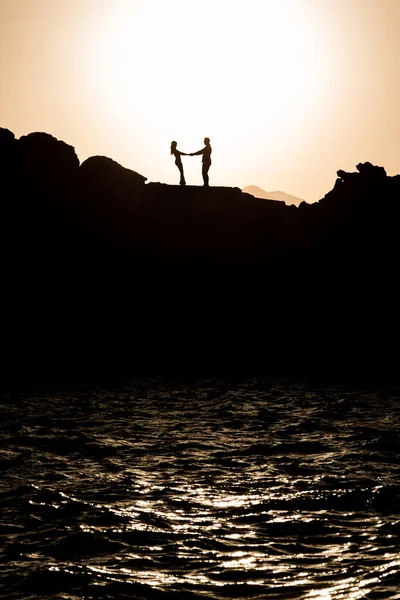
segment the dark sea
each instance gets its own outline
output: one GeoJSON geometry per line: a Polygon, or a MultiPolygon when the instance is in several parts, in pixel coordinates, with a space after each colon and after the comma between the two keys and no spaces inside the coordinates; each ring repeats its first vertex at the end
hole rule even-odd
{"type": "Polygon", "coordinates": [[[295,379],[236,379],[232,378],[177,381],[162,378],[134,380],[113,385],[82,385],[59,391],[2,394],[0,405],[0,599],[56,599],[74,600],[139,599],[310,599],[400,599],[400,387],[374,387],[317,383],[295,379]]]}

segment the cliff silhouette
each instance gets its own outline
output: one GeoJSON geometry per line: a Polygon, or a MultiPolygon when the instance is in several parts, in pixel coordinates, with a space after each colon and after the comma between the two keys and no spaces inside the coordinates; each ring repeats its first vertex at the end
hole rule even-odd
{"type": "Polygon", "coordinates": [[[108,373],[151,374],[251,373],[256,374],[321,376],[396,376],[398,366],[399,312],[397,304],[397,275],[399,256],[400,175],[389,177],[383,167],[361,162],[352,174],[339,170],[334,188],[315,204],[288,205],[279,201],[259,199],[236,188],[220,187],[173,186],[147,181],[146,177],[122,166],[108,157],[94,156],[80,163],[73,147],[46,133],[32,133],[17,139],[8,129],[0,129],[0,172],[2,207],[2,307],[3,371],[7,380],[95,377],[108,373]]]}

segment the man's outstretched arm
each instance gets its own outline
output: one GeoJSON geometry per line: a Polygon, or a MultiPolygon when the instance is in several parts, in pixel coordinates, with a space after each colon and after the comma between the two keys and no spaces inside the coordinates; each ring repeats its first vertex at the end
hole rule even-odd
{"type": "Polygon", "coordinates": [[[200,155],[204,153],[205,148],[202,149],[196,152],[192,153],[190,153],[190,156],[200,155]]]}

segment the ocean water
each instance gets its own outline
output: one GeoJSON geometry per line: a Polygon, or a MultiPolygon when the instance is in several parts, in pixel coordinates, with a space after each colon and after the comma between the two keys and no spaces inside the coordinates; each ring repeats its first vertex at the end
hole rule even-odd
{"type": "Polygon", "coordinates": [[[138,379],[115,386],[83,386],[59,392],[2,395],[0,406],[0,599],[195,599],[319,599],[400,598],[400,388],[382,386],[374,389],[298,380],[260,379],[204,379],[183,382],[161,379],[138,379]]]}

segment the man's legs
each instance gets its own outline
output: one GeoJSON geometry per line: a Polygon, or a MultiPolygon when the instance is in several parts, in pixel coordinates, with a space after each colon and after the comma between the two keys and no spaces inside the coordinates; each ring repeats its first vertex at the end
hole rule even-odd
{"type": "Polygon", "coordinates": [[[203,178],[204,186],[208,187],[209,185],[209,180],[208,171],[210,167],[211,166],[203,162],[202,169],[202,174],[203,178]]]}

